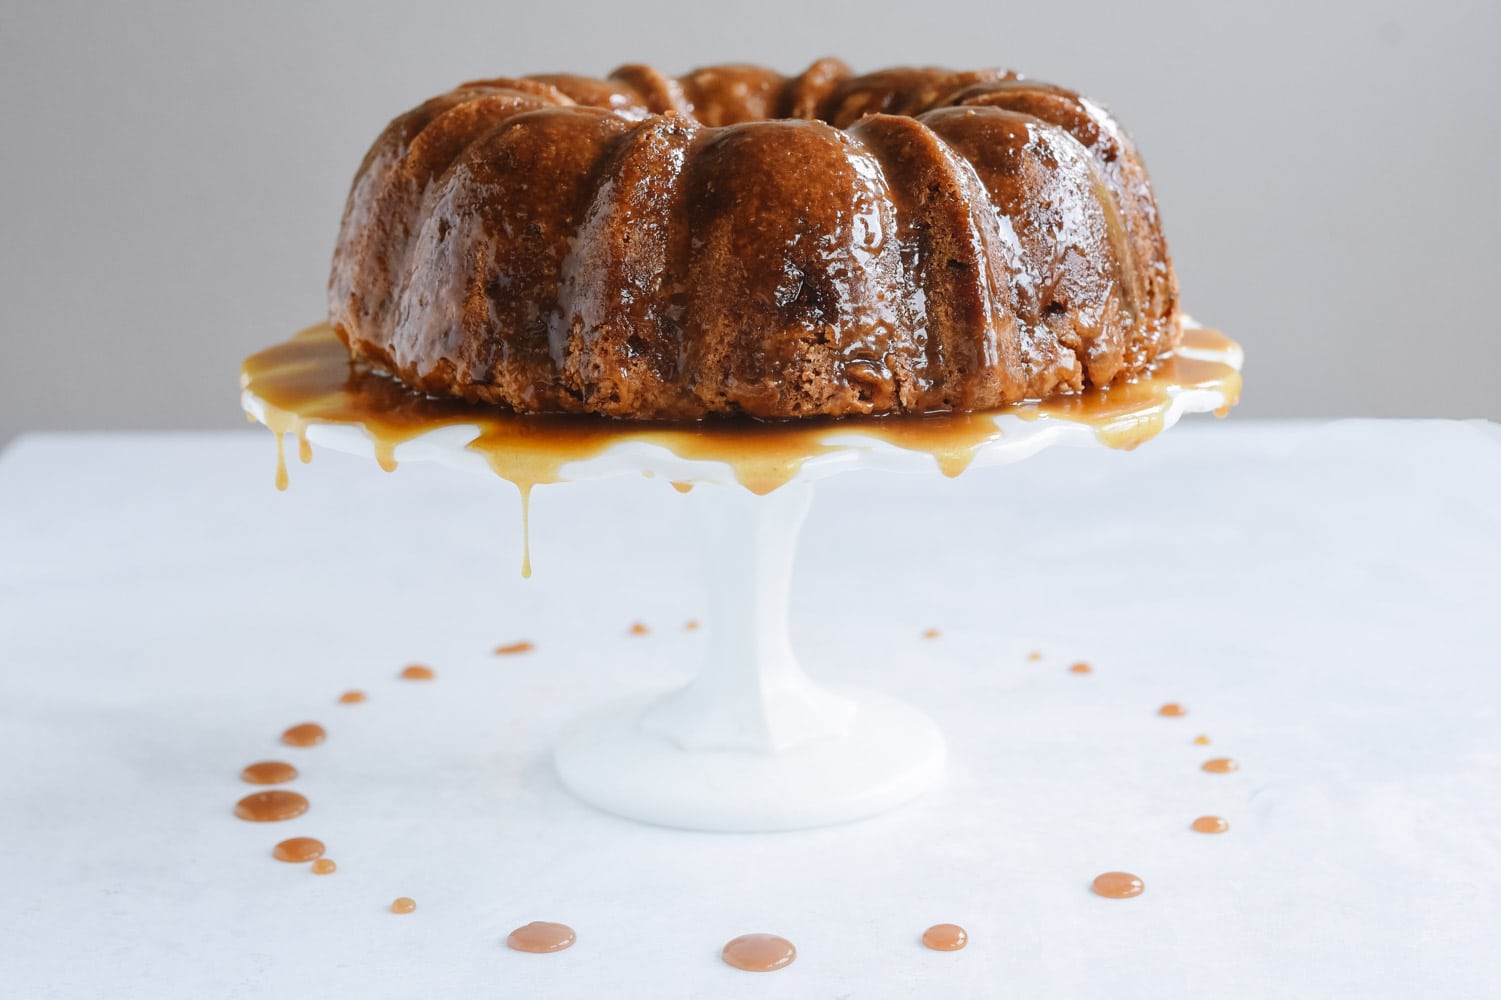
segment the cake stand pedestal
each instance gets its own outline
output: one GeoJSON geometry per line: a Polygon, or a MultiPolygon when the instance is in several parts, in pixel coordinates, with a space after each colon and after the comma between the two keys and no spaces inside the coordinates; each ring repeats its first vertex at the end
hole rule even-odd
{"type": "MultiPolygon", "coordinates": [[[[556,769],[563,784],[579,798],[611,813],[650,823],[701,830],[752,832],[816,827],[872,816],[914,798],[942,779],[946,750],[939,727],[920,711],[873,691],[823,688],[803,672],[788,635],[788,594],[798,532],[808,509],[816,480],[855,468],[926,474],[1014,462],[1054,445],[1101,447],[1127,433],[1133,442],[1168,429],[1185,413],[1228,409],[1233,403],[1242,356],[1239,347],[1222,338],[1179,349],[1184,382],[1163,381],[1137,405],[1109,399],[1092,420],[1019,409],[983,415],[985,435],[967,445],[961,466],[944,466],[937,450],[928,450],[856,420],[829,426],[768,493],[756,494],[738,484],[733,448],[675,448],[673,438],[626,430],[594,455],[558,466],[554,481],[567,482],[625,474],[646,475],[693,487],[685,498],[698,529],[708,591],[708,653],[695,679],[678,690],[643,695],[603,707],[569,725],[554,749],[556,769]],[[1186,378],[1193,362],[1216,365],[1231,378],[1217,382],[1186,378]]],[[[477,450],[481,427],[454,421],[402,440],[384,461],[434,461],[494,475],[494,459],[477,450]]],[[[300,422],[308,443],[363,456],[383,456],[367,426],[354,416],[317,416],[300,422]]],[[[253,419],[282,429],[285,415],[256,393],[255,380],[247,378],[242,403],[253,419]]]]}

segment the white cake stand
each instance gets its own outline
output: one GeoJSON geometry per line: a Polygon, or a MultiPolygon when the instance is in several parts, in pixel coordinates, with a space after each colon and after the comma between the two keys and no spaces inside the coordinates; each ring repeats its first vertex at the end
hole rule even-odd
{"type": "MultiPolygon", "coordinates": [[[[903,448],[861,432],[857,422],[831,430],[821,443],[836,447],[807,459],[788,483],[763,496],[739,486],[728,462],[684,458],[657,444],[626,439],[592,458],[562,466],[558,480],[575,481],[627,474],[653,476],[695,486],[686,498],[697,524],[707,583],[708,654],[695,680],[677,691],[641,695],[599,709],[570,724],[555,747],[555,767],[563,784],[576,796],[606,811],[649,823],[700,830],[755,832],[823,826],[878,814],[918,796],[941,779],[946,761],[942,732],[926,714],[877,692],[851,688],[833,690],[814,684],[797,661],[788,634],[788,593],[797,537],[818,479],[856,469],[932,474],[940,471],[933,454],[903,448]]],[[[1015,462],[1053,445],[1103,447],[1098,426],[1055,417],[1000,414],[993,417],[1002,434],[973,453],[971,468],[1015,462]]],[[[432,461],[494,475],[485,457],[466,446],[480,433],[473,425],[443,426],[397,446],[399,463],[432,461]]],[[[1150,413],[1165,431],[1187,413],[1222,410],[1235,402],[1217,389],[1184,387],[1150,413]]],[[[311,444],[374,458],[374,444],[362,423],[310,423],[305,432],[311,444]]],[[[1184,356],[1241,367],[1240,348],[1230,345],[1221,350],[1179,349],[1184,356]]],[[[242,404],[251,417],[266,423],[266,404],[247,389],[242,404]]]]}

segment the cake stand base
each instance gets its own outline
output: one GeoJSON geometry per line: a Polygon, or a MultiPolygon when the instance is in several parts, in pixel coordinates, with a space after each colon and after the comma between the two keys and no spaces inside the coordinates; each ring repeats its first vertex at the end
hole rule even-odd
{"type": "Polygon", "coordinates": [[[946,749],[939,728],[923,713],[875,692],[849,690],[841,692],[854,709],[846,731],[774,753],[730,750],[688,750],[646,727],[653,706],[661,703],[649,696],[627,699],[580,718],[567,729],[555,750],[556,769],[564,786],[583,801],[617,815],[658,825],[710,831],[755,832],[797,829],[841,823],[881,813],[917,796],[942,779],[946,749]]]}

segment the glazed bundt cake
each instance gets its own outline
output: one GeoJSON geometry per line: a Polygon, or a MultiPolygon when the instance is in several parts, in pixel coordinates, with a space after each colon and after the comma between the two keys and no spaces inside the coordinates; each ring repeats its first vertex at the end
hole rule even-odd
{"type": "Polygon", "coordinates": [[[675,79],[646,66],[624,66],[605,80],[550,74],[469,82],[396,118],[377,139],[357,173],[343,218],[330,278],[330,321],[355,357],[424,392],[503,405],[520,412],[573,412],[642,419],[693,419],[724,414],[767,419],[977,410],[1099,386],[1140,373],[1179,339],[1176,283],[1146,172],[1130,139],[1105,109],[1070,91],[998,70],[895,69],[857,76],[837,60],[823,60],[793,78],[752,66],[712,66],[675,79]]]}

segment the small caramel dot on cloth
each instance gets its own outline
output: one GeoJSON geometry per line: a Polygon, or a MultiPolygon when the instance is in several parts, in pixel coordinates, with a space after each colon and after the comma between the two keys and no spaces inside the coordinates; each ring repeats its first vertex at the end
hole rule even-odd
{"type": "Polygon", "coordinates": [[[1137,875],[1123,872],[1107,872],[1096,877],[1092,884],[1093,892],[1103,897],[1115,899],[1131,898],[1140,895],[1144,890],[1144,883],[1137,875]]]}

